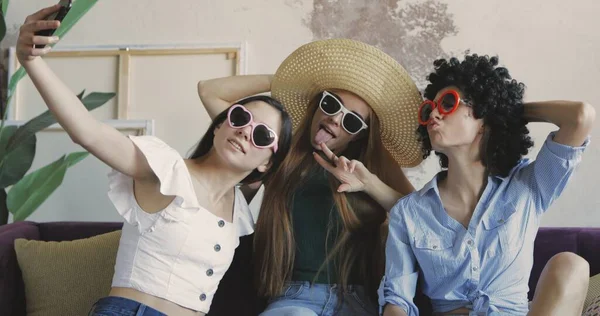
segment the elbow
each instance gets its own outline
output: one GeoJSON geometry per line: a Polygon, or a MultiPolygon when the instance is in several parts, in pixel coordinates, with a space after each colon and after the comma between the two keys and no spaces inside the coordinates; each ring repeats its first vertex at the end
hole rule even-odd
{"type": "Polygon", "coordinates": [[[197,89],[198,95],[201,99],[205,97],[206,97],[208,90],[206,87],[206,81],[199,81],[197,85],[197,89]]]}
{"type": "Polygon", "coordinates": [[[596,112],[593,106],[588,103],[582,102],[577,106],[575,122],[578,127],[584,129],[591,130],[595,120],[596,112]]]}
{"type": "Polygon", "coordinates": [[[71,140],[76,144],[82,147],[87,150],[93,143],[93,140],[89,137],[79,135],[73,134],[75,135],[69,135],[71,140]]]}

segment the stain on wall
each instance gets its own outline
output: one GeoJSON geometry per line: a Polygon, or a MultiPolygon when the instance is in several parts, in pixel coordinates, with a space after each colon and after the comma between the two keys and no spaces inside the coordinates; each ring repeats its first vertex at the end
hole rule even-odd
{"type": "Polygon", "coordinates": [[[437,0],[412,1],[408,0],[314,0],[314,9],[306,23],[313,33],[315,40],[340,37],[358,40],[378,47],[400,62],[412,76],[420,89],[425,88],[426,76],[432,68],[432,62],[437,58],[448,56],[442,51],[441,43],[444,38],[454,35],[458,32],[451,16],[447,11],[447,5],[437,0]]]}

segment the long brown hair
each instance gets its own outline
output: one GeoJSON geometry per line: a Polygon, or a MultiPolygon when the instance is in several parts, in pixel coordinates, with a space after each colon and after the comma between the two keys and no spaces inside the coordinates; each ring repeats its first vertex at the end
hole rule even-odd
{"type": "MultiPolygon", "coordinates": [[[[311,124],[314,114],[318,107],[318,95],[310,103],[306,114],[293,137],[290,152],[273,176],[265,184],[265,191],[255,231],[254,242],[254,264],[257,287],[260,296],[269,297],[280,295],[286,281],[291,279],[296,248],[291,217],[292,200],[296,189],[304,181],[309,170],[317,165],[312,154],[314,150],[311,144],[310,133],[311,124]]],[[[347,291],[349,278],[352,273],[359,277],[368,292],[373,295],[383,275],[385,263],[384,245],[387,234],[386,226],[387,212],[365,193],[337,193],[340,182],[328,173],[331,190],[339,215],[342,228],[334,246],[331,253],[327,254],[327,261],[332,260],[337,267],[337,279],[342,291],[347,291]]],[[[380,127],[378,118],[372,111],[368,124],[369,128],[360,136],[349,144],[342,154],[349,159],[357,159],[384,182],[393,187],[392,182],[394,175],[384,171],[390,163],[390,158],[380,141],[380,127]]],[[[328,239],[333,228],[329,224],[328,239]]]]}

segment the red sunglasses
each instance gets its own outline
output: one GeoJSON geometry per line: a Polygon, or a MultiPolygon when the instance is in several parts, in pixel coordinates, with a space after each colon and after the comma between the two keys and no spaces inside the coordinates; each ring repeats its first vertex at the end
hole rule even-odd
{"type": "Polygon", "coordinates": [[[276,133],[268,126],[262,123],[254,123],[252,113],[243,106],[239,104],[235,104],[229,109],[227,117],[230,127],[237,129],[241,129],[247,126],[252,126],[251,137],[253,145],[258,148],[273,148],[273,153],[277,152],[278,146],[278,138],[276,133]]]}
{"type": "Polygon", "coordinates": [[[424,125],[428,125],[431,119],[431,114],[435,108],[438,108],[439,113],[443,115],[448,115],[453,113],[458,107],[461,101],[460,97],[458,92],[454,90],[446,90],[438,99],[437,103],[433,101],[429,100],[424,101],[421,105],[418,112],[418,116],[419,124],[424,125]]]}

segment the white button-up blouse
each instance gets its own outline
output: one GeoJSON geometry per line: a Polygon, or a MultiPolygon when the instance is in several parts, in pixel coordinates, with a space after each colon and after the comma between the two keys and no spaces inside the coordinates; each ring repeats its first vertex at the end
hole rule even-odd
{"type": "Polygon", "coordinates": [[[233,260],[234,250],[239,244],[239,237],[253,233],[254,221],[248,205],[239,188],[235,187],[235,196],[233,222],[226,221],[200,206],[193,187],[191,176],[181,155],[158,138],[151,136],[129,136],[145,156],[150,166],[160,181],[160,192],[164,195],[176,197],[165,209],[153,214],[144,212],[137,203],[134,195],[132,178],[113,169],[109,174],[109,190],[108,195],[118,211],[125,219],[116,261],[112,286],[130,288],[171,301],[181,306],[200,312],[207,313],[219,283],[233,260]]]}

